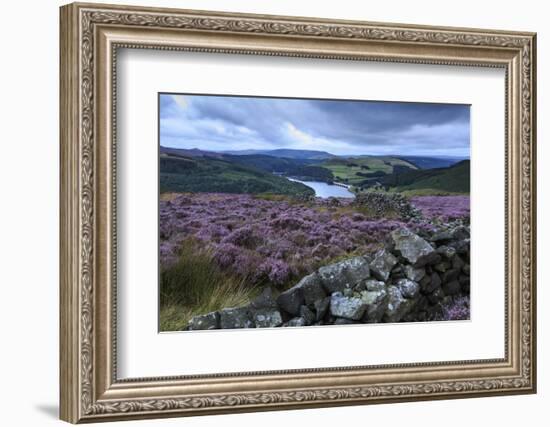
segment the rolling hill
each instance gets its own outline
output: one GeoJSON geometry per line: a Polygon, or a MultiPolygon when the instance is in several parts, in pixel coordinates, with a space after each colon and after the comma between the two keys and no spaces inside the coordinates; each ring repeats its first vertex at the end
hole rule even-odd
{"type": "Polygon", "coordinates": [[[335,179],[332,173],[329,169],[317,165],[317,161],[313,160],[296,159],[257,154],[255,155],[224,155],[223,159],[239,164],[263,170],[269,172],[296,178],[302,180],[319,181],[331,183],[335,179]]]}
{"type": "Polygon", "coordinates": [[[164,153],[160,157],[160,192],[208,192],[231,193],[249,193],[253,194],[270,193],[294,196],[309,195],[314,195],[314,190],[304,185],[256,168],[240,164],[220,158],[205,156],[187,157],[180,154],[172,155],[164,153]]]}
{"type": "Polygon", "coordinates": [[[441,157],[415,156],[397,156],[406,161],[415,165],[420,169],[430,169],[448,167],[460,162],[464,158],[441,157]]]}
{"type": "Polygon", "coordinates": [[[284,175],[302,180],[329,182],[333,181],[334,177],[329,169],[318,166],[319,160],[279,157],[263,154],[232,155],[232,154],[214,152],[197,149],[180,149],[164,147],[161,146],[161,155],[168,155],[172,157],[197,158],[208,158],[222,160],[244,166],[262,170],[274,174],[284,175]]]}
{"type": "Polygon", "coordinates": [[[259,154],[292,159],[309,160],[321,160],[336,157],[338,157],[330,153],[324,151],[308,150],[286,149],[275,149],[271,150],[247,150],[225,151],[224,154],[241,155],[257,155],[259,154]]]}
{"type": "Polygon", "coordinates": [[[311,190],[300,184],[297,188],[283,177],[293,177],[303,181],[341,182],[355,186],[360,190],[365,190],[375,186],[381,186],[391,191],[426,192],[468,193],[470,184],[469,175],[469,160],[459,161],[455,159],[420,156],[335,156],[327,152],[307,150],[250,150],[240,151],[235,154],[215,152],[196,149],[180,149],[161,146],[161,191],[198,191],[244,193],[259,193],[266,192],[291,195],[306,194],[311,190]]]}
{"type": "Polygon", "coordinates": [[[160,155],[167,155],[181,157],[203,157],[222,158],[223,154],[214,151],[210,151],[202,150],[197,148],[187,149],[169,147],[165,147],[161,145],[159,149],[160,155]]]}
{"type": "MultiPolygon", "coordinates": [[[[425,191],[455,193],[470,193],[470,160],[464,160],[449,167],[432,169],[414,170],[397,174],[392,174],[377,178],[376,182],[387,189],[401,192],[408,191],[425,191]]],[[[368,188],[374,184],[373,180],[363,182],[362,188],[368,188]]]]}

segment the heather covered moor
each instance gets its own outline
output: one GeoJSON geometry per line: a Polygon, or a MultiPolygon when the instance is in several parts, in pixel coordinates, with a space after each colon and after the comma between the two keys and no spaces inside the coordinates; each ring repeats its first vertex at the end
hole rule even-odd
{"type": "Polygon", "coordinates": [[[334,154],[327,151],[298,149],[252,150],[225,150],[189,142],[191,146],[183,148],[161,146],[159,216],[160,326],[163,331],[299,326],[317,326],[416,321],[464,320],[469,318],[470,264],[469,229],[470,207],[469,159],[414,155],[414,151],[393,155],[355,154],[334,154]]]}

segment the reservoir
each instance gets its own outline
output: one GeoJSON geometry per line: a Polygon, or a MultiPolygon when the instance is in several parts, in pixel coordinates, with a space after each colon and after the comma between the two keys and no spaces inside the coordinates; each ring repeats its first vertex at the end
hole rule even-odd
{"type": "Polygon", "coordinates": [[[313,189],[315,192],[316,197],[325,198],[331,197],[352,198],[356,197],[353,193],[346,188],[342,186],[338,185],[328,184],[324,182],[312,181],[302,181],[292,178],[288,178],[290,181],[299,182],[313,189]]]}

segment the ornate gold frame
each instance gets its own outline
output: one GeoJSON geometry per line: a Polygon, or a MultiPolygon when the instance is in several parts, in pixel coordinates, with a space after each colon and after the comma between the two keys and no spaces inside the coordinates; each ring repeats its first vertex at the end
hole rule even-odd
{"type": "Polygon", "coordinates": [[[345,21],[89,4],[73,4],[61,7],[61,36],[60,133],[61,137],[60,344],[61,419],[74,423],[83,422],[328,406],[527,393],[536,391],[535,288],[536,269],[535,142],[535,34],[527,33],[345,21]],[[504,359],[384,366],[245,373],[187,377],[116,380],[116,291],[115,172],[116,74],[114,70],[117,47],[143,48],[382,61],[501,67],[506,70],[506,182],[506,338],[504,359]]]}

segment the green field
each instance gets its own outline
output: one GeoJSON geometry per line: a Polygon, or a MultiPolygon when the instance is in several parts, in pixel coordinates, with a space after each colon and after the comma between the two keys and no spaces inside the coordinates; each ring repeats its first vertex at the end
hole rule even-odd
{"type": "Polygon", "coordinates": [[[363,156],[359,157],[337,158],[327,160],[319,165],[330,170],[334,176],[336,181],[344,182],[353,185],[357,184],[369,178],[358,174],[366,174],[378,172],[382,172],[386,174],[390,174],[394,172],[395,166],[399,166],[415,170],[417,167],[413,164],[404,160],[395,157],[385,156],[363,156]]]}

